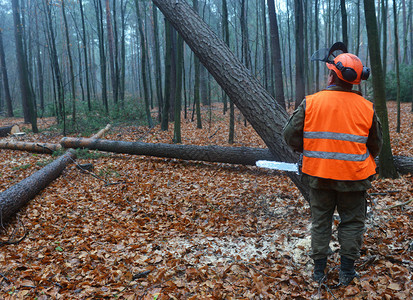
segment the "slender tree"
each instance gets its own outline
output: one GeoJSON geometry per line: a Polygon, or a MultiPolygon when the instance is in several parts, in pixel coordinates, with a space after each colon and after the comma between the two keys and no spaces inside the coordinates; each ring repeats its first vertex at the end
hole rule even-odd
{"type": "Polygon", "coordinates": [[[27,65],[26,56],[24,52],[23,39],[23,33],[24,29],[22,26],[20,15],[20,9],[19,5],[18,0],[12,0],[12,5],[14,25],[14,29],[16,48],[16,55],[20,85],[21,94],[24,119],[26,123],[31,123],[32,127],[32,131],[36,133],[38,132],[37,123],[37,119],[36,112],[34,106],[34,96],[31,89],[29,80],[28,75],[28,69],[27,65]]]}
{"type": "Polygon", "coordinates": [[[105,109],[106,113],[109,113],[108,101],[107,96],[106,63],[106,57],[104,43],[104,38],[103,15],[103,10],[101,0],[93,0],[95,10],[97,26],[97,30],[99,47],[100,69],[101,76],[102,92],[102,99],[105,109]]]}
{"type": "Polygon", "coordinates": [[[65,32],[66,42],[66,46],[68,57],[69,62],[70,78],[71,93],[72,107],[72,120],[73,126],[75,125],[76,121],[76,101],[75,84],[75,80],[73,63],[70,45],[71,45],[69,37],[69,32],[66,15],[65,8],[65,4],[63,0],[61,5],[62,13],[62,14],[64,22],[65,32]]]}
{"type": "Polygon", "coordinates": [[[176,76],[176,88],[175,95],[174,112],[175,116],[174,121],[174,132],[173,143],[182,143],[181,136],[181,114],[182,92],[182,88],[184,68],[183,66],[184,62],[184,42],[181,36],[178,34],[177,47],[177,53],[176,76]]]}
{"type": "Polygon", "coordinates": [[[53,84],[56,86],[57,96],[57,103],[56,108],[59,122],[61,120],[63,124],[63,134],[66,135],[66,117],[64,96],[64,92],[62,80],[62,76],[59,64],[56,46],[55,35],[52,20],[52,15],[51,8],[47,0],[43,2],[46,13],[47,25],[47,33],[48,41],[50,48],[49,52],[53,74],[55,79],[53,84]]]}
{"type": "Polygon", "coordinates": [[[396,86],[397,94],[396,98],[397,106],[397,119],[396,132],[400,133],[400,81],[399,60],[399,45],[398,26],[397,9],[397,5],[396,1],[393,1],[393,5],[394,37],[394,53],[395,57],[396,73],[396,86]]]}
{"type": "Polygon", "coordinates": [[[347,22],[347,18],[346,1],[344,0],[340,0],[341,17],[342,23],[342,40],[344,44],[348,47],[349,46],[348,41],[347,22]]]}
{"type": "Polygon", "coordinates": [[[270,22],[271,46],[271,65],[273,70],[274,78],[274,83],[275,93],[273,94],[275,98],[281,107],[285,108],[285,102],[282,72],[283,74],[282,65],[281,52],[280,48],[279,33],[274,1],[270,0],[267,0],[269,18],[270,22]]]}
{"type": "Polygon", "coordinates": [[[13,111],[9,85],[7,68],[5,55],[3,43],[3,30],[0,29],[0,65],[2,73],[2,81],[4,90],[6,109],[7,113],[7,117],[12,117],[14,116],[13,111]]]}
{"type": "MultiPolygon", "coordinates": [[[[202,129],[201,113],[200,106],[200,63],[198,57],[194,56],[194,69],[195,75],[194,73],[195,78],[194,83],[194,100],[196,113],[197,123],[197,127],[198,129],[202,129]]],[[[198,0],[193,0],[193,8],[197,14],[199,10],[198,5],[198,0]]]]}
{"type": "Polygon", "coordinates": [[[86,32],[85,20],[84,16],[83,5],[82,0],[79,0],[79,7],[81,16],[82,26],[82,41],[83,47],[82,45],[83,51],[85,64],[84,65],[86,84],[86,95],[88,107],[89,111],[91,111],[91,95],[90,91],[89,74],[89,68],[87,47],[86,32]]]}
{"type": "MultiPolygon", "coordinates": [[[[110,2],[109,0],[105,0],[106,8],[106,20],[107,34],[109,54],[109,65],[111,78],[113,98],[114,103],[117,104],[118,100],[118,85],[116,72],[115,65],[115,44],[113,30],[111,11],[110,6],[110,2]]],[[[114,5],[114,9],[115,11],[115,7],[114,5]]]]}
{"type": "Polygon", "coordinates": [[[373,89],[376,111],[378,116],[381,121],[383,130],[383,146],[379,158],[379,172],[381,177],[388,178],[397,178],[398,176],[394,163],[390,142],[390,138],[385,93],[385,83],[380,53],[378,31],[375,10],[374,0],[364,0],[364,8],[367,32],[369,46],[368,48],[370,56],[373,82],[373,89]]]}
{"type": "Polygon", "coordinates": [[[156,6],[153,6],[152,12],[153,16],[153,38],[154,52],[155,74],[155,83],[157,92],[158,106],[158,121],[161,121],[161,119],[163,104],[164,100],[163,100],[161,72],[160,45],[159,41],[158,16],[158,10],[156,6]]]}
{"type": "Polygon", "coordinates": [[[138,24],[138,28],[140,36],[140,42],[141,64],[142,82],[144,91],[144,95],[145,111],[148,124],[149,128],[151,128],[154,126],[150,111],[149,94],[148,86],[147,69],[147,53],[145,41],[145,37],[143,29],[143,24],[139,4],[138,0],[135,0],[135,6],[138,24]]]}
{"type": "Polygon", "coordinates": [[[304,27],[303,16],[303,4],[302,0],[294,0],[295,26],[295,45],[296,43],[295,52],[295,59],[296,57],[295,68],[296,88],[295,103],[295,107],[298,107],[301,103],[305,96],[305,91],[304,68],[304,48],[303,50],[304,42],[304,35],[303,37],[304,30],[303,25],[304,27]]]}

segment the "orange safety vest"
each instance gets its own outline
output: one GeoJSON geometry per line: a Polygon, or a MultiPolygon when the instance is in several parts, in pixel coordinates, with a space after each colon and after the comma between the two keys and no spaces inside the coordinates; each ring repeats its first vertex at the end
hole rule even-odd
{"type": "Polygon", "coordinates": [[[366,145],[374,114],[373,104],[356,93],[341,91],[325,90],[306,97],[306,105],[305,109],[303,159],[302,172],[312,176],[336,180],[363,180],[376,173],[375,169],[376,165],[372,156],[369,152],[366,145]]]}

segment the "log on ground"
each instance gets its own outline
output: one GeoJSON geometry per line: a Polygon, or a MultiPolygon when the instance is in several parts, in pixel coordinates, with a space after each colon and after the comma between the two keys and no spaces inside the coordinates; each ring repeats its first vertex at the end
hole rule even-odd
{"type": "MultiPolygon", "coordinates": [[[[60,142],[63,148],[84,148],[108,152],[120,153],[138,155],[143,155],[168,158],[173,158],[187,160],[194,160],[234,164],[251,165],[255,165],[256,161],[261,160],[276,160],[268,149],[264,149],[248,147],[233,147],[183,145],[158,143],[154,144],[148,143],[90,139],[86,138],[80,138],[64,137],[60,142]]],[[[398,171],[402,174],[413,173],[413,157],[395,156],[395,164],[398,171]]]]}
{"type": "Polygon", "coordinates": [[[61,174],[64,169],[75,157],[74,151],[70,150],[65,153],[65,154],[35,173],[4,191],[0,195],[0,224],[4,224],[36,195],[50,184],[55,179],[61,174]]]}
{"type": "Polygon", "coordinates": [[[17,150],[33,152],[42,153],[46,153],[50,154],[61,149],[61,147],[59,144],[45,143],[22,142],[14,141],[0,141],[0,149],[4,149],[17,150]]]}
{"type": "Polygon", "coordinates": [[[269,150],[256,148],[242,147],[205,146],[185,145],[157,143],[129,142],[124,141],[102,140],[83,138],[64,137],[60,143],[65,148],[87,148],[87,149],[126,154],[141,155],[188,160],[195,160],[213,162],[217,162],[233,164],[254,165],[257,160],[264,159],[268,160],[273,158],[269,150]]]}

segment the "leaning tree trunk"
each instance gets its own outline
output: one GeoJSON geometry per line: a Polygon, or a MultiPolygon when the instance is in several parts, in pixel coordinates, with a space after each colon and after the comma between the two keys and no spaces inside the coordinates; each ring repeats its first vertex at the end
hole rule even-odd
{"type": "MultiPolygon", "coordinates": [[[[287,146],[282,137],[282,129],[288,119],[288,115],[250,72],[235,56],[228,47],[189,6],[185,0],[153,0],[154,3],[182,36],[185,41],[223,89],[248,120],[269,148],[275,159],[281,161],[298,162],[298,155],[287,146]]],[[[308,188],[302,183],[297,175],[289,174],[290,177],[302,193],[308,200],[308,188]]]]}
{"type": "Polygon", "coordinates": [[[69,151],[56,160],[27,178],[9,188],[0,194],[0,225],[7,221],[16,213],[37,194],[50,184],[55,179],[61,174],[64,169],[75,157],[74,152],[69,151]]]}

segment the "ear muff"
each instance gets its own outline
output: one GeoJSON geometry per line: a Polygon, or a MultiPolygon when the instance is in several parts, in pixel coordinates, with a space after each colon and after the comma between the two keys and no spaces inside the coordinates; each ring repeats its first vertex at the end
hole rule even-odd
{"type": "Polygon", "coordinates": [[[370,69],[367,67],[363,67],[363,69],[361,75],[361,80],[367,80],[369,77],[370,73],[370,69]]]}
{"type": "MultiPolygon", "coordinates": [[[[336,68],[340,71],[342,75],[344,80],[348,82],[352,82],[357,79],[357,73],[353,68],[345,67],[343,65],[341,61],[339,61],[339,62],[335,64],[336,68]]],[[[368,69],[368,73],[367,78],[369,74],[369,70],[368,69]]],[[[364,72],[364,67],[363,70],[364,72]]]]}

